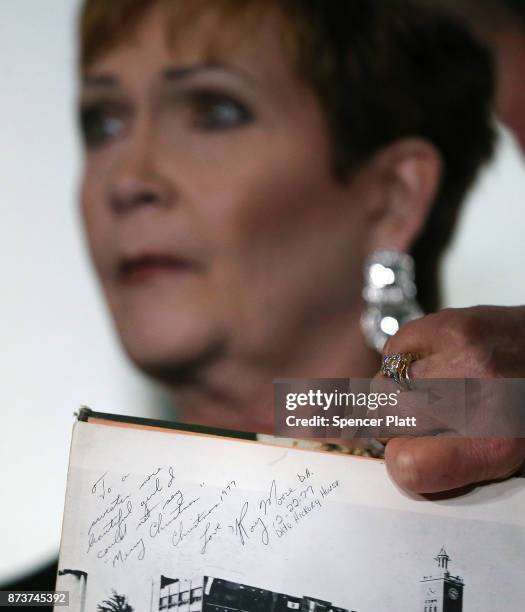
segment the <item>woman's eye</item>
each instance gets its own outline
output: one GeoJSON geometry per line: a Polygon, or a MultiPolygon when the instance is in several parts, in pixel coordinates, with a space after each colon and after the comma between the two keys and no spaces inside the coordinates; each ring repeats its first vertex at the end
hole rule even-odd
{"type": "Polygon", "coordinates": [[[206,93],[200,93],[193,97],[193,121],[194,125],[201,129],[208,130],[218,130],[235,128],[252,121],[253,115],[245,105],[229,97],[223,95],[206,93]]]}
{"type": "Polygon", "coordinates": [[[88,147],[96,147],[120,135],[124,129],[124,120],[121,114],[101,107],[89,107],[81,108],[80,117],[80,127],[84,143],[88,147]]]}

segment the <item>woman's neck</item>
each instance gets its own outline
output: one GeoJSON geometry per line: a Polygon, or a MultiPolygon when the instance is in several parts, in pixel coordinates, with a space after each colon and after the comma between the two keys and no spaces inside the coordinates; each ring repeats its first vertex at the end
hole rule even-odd
{"type": "Polygon", "coordinates": [[[368,378],[375,375],[380,365],[380,356],[366,345],[358,322],[343,326],[333,325],[326,326],[322,333],[310,333],[287,350],[283,350],[272,360],[265,363],[253,363],[249,359],[223,358],[207,365],[188,382],[183,385],[178,384],[172,389],[179,419],[185,422],[223,428],[264,433],[274,433],[274,397],[273,378],[368,378]]]}

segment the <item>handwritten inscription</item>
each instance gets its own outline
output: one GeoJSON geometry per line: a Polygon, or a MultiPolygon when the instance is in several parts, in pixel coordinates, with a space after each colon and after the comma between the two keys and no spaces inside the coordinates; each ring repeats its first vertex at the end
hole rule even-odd
{"type": "Polygon", "coordinates": [[[139,489],[141,489],[150,482],[150,480],[158,474],[160,473],[163,468],[162,467],[158,467],[157,469],[146,476],[146,477],[139,486],[139,489]]]}
{"type": "Polygon", "coordinates": [[[222,529],[221,525],[218,521],[212,529],[211,525],[212,524],[208,522],[203,533],[200,537],[204,542],[201,549],[201,554],[205,553],[208,545],[218,533],[222,529]]]}
{"type": "Polygon", "coordinates": [[[110,487],[106,487],[106,483],[105,479],[108,473],[107,471],[99,477],[93,484],[91,489],[91,493],[99,496],[100,498],[105,499],[106,495],[112,492],[110,487]]]}
{"type": "Polygon", "coordinates": [[[135,553],[137,560],[141,561],[145,558],[146,550],[145,544],[143,538],[139,538],[130,548],[124,552],[121,550],[118,551],[113,558],[112,565],[115,566],[119,562],[123,565],[131,555],[135,553]]]}
{"type": "Polygon", "coordinates": [[[88,521],[86,527],[86,553],[103,563],[119,568],[131,562],[140,562],[147,557],[149,547],[156,541],[166,542],[166,546],[178,549],[193,546],[199,554],[206,555],[221,541],[232,539],[240,546],[268,546],[297,529],[314,514],[320,513],[329,496],[340,486],[338,481],[320,482],[308,467],[285,482],[275,477],[260,496],[244,493],[235,479],[228,480],[222,488],[212,487],[203,482],[191,484],[179,479],[181,472],[169,465],[156,467],[144,474],[111,474],[108,470],[93,480],[89,490],[97,510],[95,516],[88,521]]]}

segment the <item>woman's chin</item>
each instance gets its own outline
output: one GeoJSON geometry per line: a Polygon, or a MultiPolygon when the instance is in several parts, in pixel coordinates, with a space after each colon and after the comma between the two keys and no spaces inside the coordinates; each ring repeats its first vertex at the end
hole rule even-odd
{"type": "Polygon", "coordinates": [[[207,329],[190,328],[186,326],[179,329],[162,327],[156,330],[151,327],[140,332],[135,329],[133,334],[121,333],[121,341],[125,351],[136,366],[142,371],[163,383],[172,384],[190,379],[196,375],[198,369],[209,363],[220,354],[222,343],[218,334],[214,334],[211,330],[207,329]]]}

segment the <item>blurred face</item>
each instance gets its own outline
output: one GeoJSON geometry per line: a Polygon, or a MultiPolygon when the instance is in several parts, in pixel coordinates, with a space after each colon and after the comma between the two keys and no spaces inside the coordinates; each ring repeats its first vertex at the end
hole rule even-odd
{"type": "Polygon", "coordinates": [[[371,196],[370,179],[363,170],[347,186],[335,182],[331,173],[331,150],[321,109],[312,91],[295,75],[284,52],[278,17],[268,15],[240,41],[228,42],[227,29],[218,59],[208,60],[210,37],[218,31],[214,20],[199,20],[199,25],[180,34],[174,45],[165,40],[165,15],[155,9],[142,19],[133,37],[101,57],[84,74],[81,97],[85,163],[81,194],[83,218],[93,259],[124,347],[138,365],[154,374],[188,366],[203,359],[223,356],[272,364],[293,350],[318,327],[351,315],[356,321],[360,313],[361,265],[366,239],[365,203],[371,196]]]}

